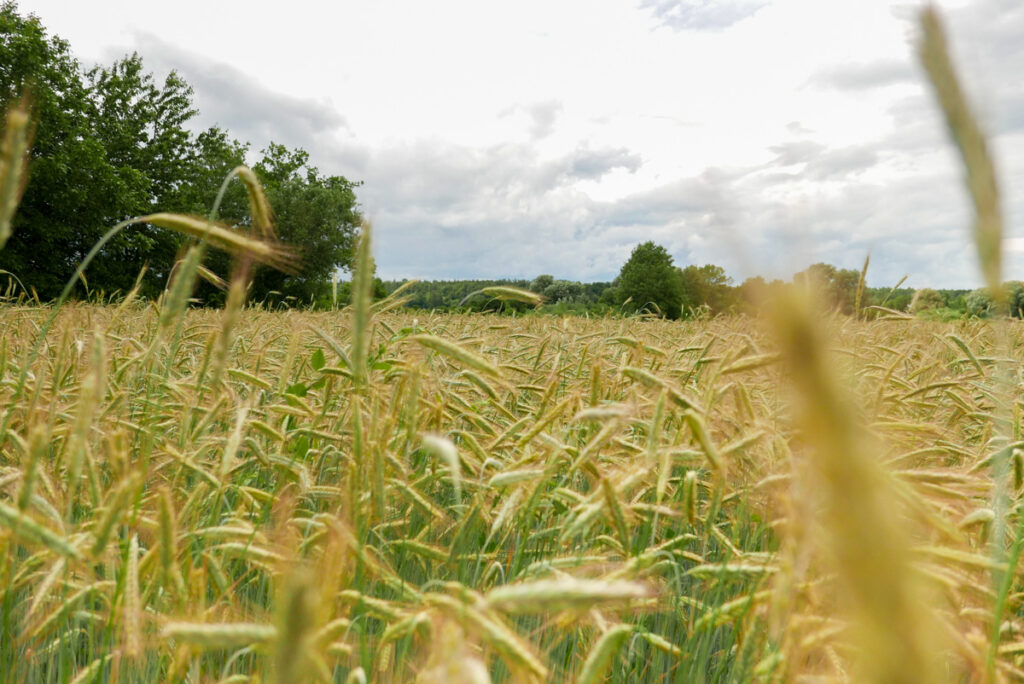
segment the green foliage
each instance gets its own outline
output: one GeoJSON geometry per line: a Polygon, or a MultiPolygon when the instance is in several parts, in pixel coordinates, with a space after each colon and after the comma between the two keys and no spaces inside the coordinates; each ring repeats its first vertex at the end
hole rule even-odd
{"type": "Polygon", "coordinates": [[[731,280],[720,266],[710,264],[702,266],[689,265],[679,271],[679,275],[683,294],[683,308],[694,311],[704,307],[714,314],[726,312],[736,304],[736,291],[731,286],[731,280]]]}
{"type": "Polygon", "coordinates": [[[993,309],[994,303],[990,293],[984,288],[980,288],[970,292],[966,295],[965,300],[967,311],[971,316],[985,317],[989,315],[993,309]]]}
{"type": "MultiPolygon", "coordinates": [[[[964,299],[967,313],[973,316],[986,317],[998,314],[996,302],[988,288],[979,288],[966,294],[964,299]]],[[[1017,318],[1024,318],[1024,283],[1017,281],[1009,281],[1002,284],[1004,290],[1005,306],[1004,313],[1017,318]]]]}
{"type": "Polygon", "coordinates": [[[857,288],[861,273],[853,269],[839,269],[832,265],[823,263],[816,263],[805,270],[796,274],[793,280],[795,284],[812,288],[823,296],[828,306],[846,314],[852,314],[854,309],[857,288]]]}
{"type": "Polygon", "coordinates": [[[545,289],[554,283],[554,276],[545,274],[537,276],[530,284],[528,288],[532,291],[541,294],[545,291],[545,289]]]}
{"type": "Polygon", "coordinates": [[[913,288],[900,288],[893,290],[889,288],[868,288],[867,292],[869,305],[877,305],[900,311],[906,311],[910,307],[915,291],[913,288]]]}
{"type": "MultiPolygon", "coordinates": [[[[529,312],[560,315],[604,315],[615,310],[612,284],[605,282],[582,283],[564,280],[555,280],[553,276],[540,276],[532,281],[520,280],[474,280],[418,281],[403,292],[403,297],[407,298],[406,306],[410,308],[444,311],[489,311],[521,314],[529,312]],[[522,302],[506,301],[502,302],[483,294],[471,295],[490,287],[510,287],[529,290],[544,295],[546,301],[540,308],[522,302]],[[537,285],[544,285],[543,290],[537,291],[537,285]]],[[[389,294],[407,281],[388,281],[383,284],[389,294]]]]}
{"type": "Polygon", "coordinates": [[[1009,315],[1016,318],[1024,318],[1024,283],[1017,281],[1012,281],[1004,284],[1004,286],[1007,290],[1007,303],[1009,315]]]}
{"type": "Polygon", "coordinates": [[[945,300],[939,292],[930,288],[922,288],[916,292],[910,306],[910,311],[913,313],[937,309],[944,306],[945,300]]]}
{"type": "MultiPolygon", "coordinates": [[[[346,281],[339,284],[337,306],[342,307],[351,304],[352,298],[352,281],[346,281]]],[[[372,297],[375,302],[385,298],[394,288],[389,289],[388,284],[377,277],[373,277],[373,284],[372,297]]],[[[271,301],[277,300],[277,297],[270,296],[271,301]]]]}
{"type": "MultiPolygon", "coordinates": [[[[36,17],[21,18],[13,2],[0,5],[0,93],[6,101],[25,91],[31,92],[36,128],[30,159],[30,177],[13,224],[13,234],[0,256],[0,268],[14,273],[45,297],[53,297],[72,273],[75,266],[106,227],[135,212],[145,198],[146,184],[140,172],[124,169],[111,162],[93,124],[94,106],[78,65],[65,41],[48,36],[36,17]]],[[[149,244],[145,237],[127,232],[110,246],[112,250],[149,255],[149,244]]]]}
{"type": "Polygon", "coordinates": [[[549,302],[554,303],[567,300],[571,301],[580,297],[583,293],[583,285],[578,282],[563,280],[555,280],[541,292],[549,302]]]}
{"type": "MultiPolygon", "coordinates": [[[[466,300],[472,294],[489,287],[513,287],[523,289],[532,289],[530,282],[525,280],[454,280],[450,281],[418,281],[404,292],[408,307],[431,310],[498,310],[502,303],[482,295],[476,296],[466,300]]],[[[383,284],[387,292],[393,292],[406,281],[387,281],[383,284]]],[[[513,302],[506,302],[512,309],[525,311],[529,307],[513,302]]]]}
{"type": "MultiPolygon", "coordinates": [[[[263,186],[275,214],[275,228],[281,241],[295,248],[301,258],[302,268],[298,275],[290,275],[271,269],[260,269],[253,280],[252,295],[261,299],[276,291],[281,298],[292,297],[303,303],[329,303],[331,274],[339,267],[351,269],[355,242],[361,218],[356,207],[355,188],[360,185],[340,176],[326,176],[309,163],[309,154],[302,149],[292,150],[273,142],[253,168],[263,186]]],[[[236,213],[224,217],[248,223],[248,216],[231,207],[236,213]]]]}
{"type": "Polygon", "coordinates": [[[680,316],[683,299],[682,285],[672,258],[664,247],[649,241],[635,247],[629,259],[623,266],[618,278],[617,291],[619,302],[628,311],[651,311],[673,319],[680,316]]]}

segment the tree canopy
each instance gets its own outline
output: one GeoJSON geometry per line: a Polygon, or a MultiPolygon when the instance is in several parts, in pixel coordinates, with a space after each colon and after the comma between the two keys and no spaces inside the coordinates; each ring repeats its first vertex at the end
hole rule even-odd
{"type": "MultiPolygon", "coordinates": [[[[0,251],[0,269],[8,270],[45,300],[55,296],[91,247],[116,222],[160,210],[207,215],[227,173],[250,158],[249,145],[232,138],[228,132],[215,127],[194,133],[196,110],[191,86],[173,71],[158,82],[137,53],[87,70],[73,57],[68,43],[47,33],[37,17],[20,15],[14,1],[0,4],[0,93],[8,100],[29,93],[36,123],[27,184],[7,247],[0,251]]],[[[358,184],[340,176],[324,175],[312,164],[306,151],[271,143],[252,164],[275,214],[277,235],[300,257],[300,273],[291,276],[265,268],[257,269],[251,291],[253,298],[329,299],[331,274],[339,267],[349,267],[360,220],[355,193],[358,184]]],[[[152,296],[161,291],[184,238],[150,226],[136,224],[109,242],[85,274],[91,291],[128,291],[143,266],[148,266],[142,294],[152,296]]],[[[236,182],[230,188],[218,214],[245,231],[250,224],[245,190],[236,182]]],[[[211,251],[207,265],[221,276],[228,275],[228,256],[211,251]]],[[[215,302],[221,295],[211,288],[203,288],[200,297],[215,302]]]]}
{"type": "Polygon", "coordinates": [[[617,298],[627,311],[650,310],[670,318],[679,318],[683,299],[682,284],[672,258],[665,248],[650,241],[636,246],[621,270],[617,282],[617,298]]]}
{"type": "Polygon", "coordinates": [[[689,265],[679,271],[683,296],[683,307],[689,311],[696,311],[702,307],[713,313],[722,313],[728,311],[734,303],[735,295],[731,286],[731,280],[727,275],[722,267],[711,264],[701,266],[689,265]]]}

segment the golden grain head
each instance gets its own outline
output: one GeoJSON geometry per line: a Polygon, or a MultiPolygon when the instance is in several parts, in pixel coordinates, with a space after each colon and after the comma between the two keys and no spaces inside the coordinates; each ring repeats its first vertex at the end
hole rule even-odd
{"type": "Polygon", "coordinates": [[[287,273],[295,273],[298,266],[298,258],[288,246],[268,240],[248,236],[224,223],[210,221],[200,217],[169,213],[157,213],[140,217],[137,221],[174,231],[199,240],[204,240],[216,247],[240,256],[244,256],[287,273]]]}

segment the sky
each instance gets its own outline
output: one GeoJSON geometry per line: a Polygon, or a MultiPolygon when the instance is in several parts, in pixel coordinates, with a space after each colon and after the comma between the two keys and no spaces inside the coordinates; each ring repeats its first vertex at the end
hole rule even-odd
{"type": "MultiPolygon", "coordinates": [[[[982,282],[970,236],[971,214],[958,160],[916,60],[918,2],[870,0],[422,0],[260,1],[20,0],[20,11],[35,13],[88,66],[137,52],[159,79],[174,69],[194,87],[197,131],[217,124],[259,151],[271,141],[305,148],[320,171],[364,182],[356,194],[373,227],[378,274],[385,279],[532,278],[542,273],[579,281],[611,281],[637,244],[651,240],[666,247],[677,265],[720,264],[737,283],[753,275],[784,279],[818,260],[858,270],[870,251],[869,285],[893,285],[905,275],[910,287],[977,287],[982,282]]],[[[1007,222],[1005,279],[1024,279],[1024,6],[1020,0],[948,0],[939,3],[951,35],[953,52],[996,155],[1007,222]]]]}

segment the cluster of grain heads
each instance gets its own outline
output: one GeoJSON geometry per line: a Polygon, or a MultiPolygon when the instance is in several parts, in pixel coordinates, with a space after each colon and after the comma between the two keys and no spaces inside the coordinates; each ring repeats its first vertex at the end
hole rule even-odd
{"type": "Polygon", "coordinates": [[[542,295],[531,291],[509,286],[489,286],[473,292],[467,295],[459,302],[459,306],[463,306],[472,298],[478,295],[482,295],[494,300],[505,302],[516,302],[528,304],[536,307],[544,303],[545,299],[542,295]]]}
{"type": "Polygon", "coordinates": [[[613,659],[626,641],[634,631],[633,626],[626,624],[619,624],[610,627],[603,632],[589,653],[577,679],[578,684],[595,684],[605,681],[613,659]]]}
{"type": "MultiPolygon", "coordinates": [[[[821,595],[835,586],[825,573],[821,509],[795,506],[812,482],[796,464],[806,457],[807,437],[790,433],[777,362],[759,330],[752,340],[748,323],[718,321],[710,330],[647,322],[631,331],[637,345],[622,345],[616,321],[570,321],[555,330],[532,318],[508,328],[485,317],[375,312],[367,325],[366,380],[358,386],[351,371],[353,318],[310,313],[287,317],[253,310],[239,320],[221,388],[203,388],[221,314],[185,311],[177,351],[157,341],[156,311],[67,308],[53,334],[82,340],[82,351],[62,358],[60,345],[47,346],[33,366],[28,395],[54,410],[14,412],[0,483],[0,542],[33,560],[3,567],[13,580],[3,597],[26,636],[16,652],[0,652],[24,672],[50,672],[49,655],[82,631],[118,650],[74,661],[74,672],[107,672],[131,650],[133,667],[168,676],[266,676],[299,668],[311,677],[376,681],[439,677],[453,661],[475,662],[494,681],[598,677],[630,682],[716,671],[721,677],[836,672],[852,663],[847,624],[821,595]],[[87,425],[77,505],[69,506],[65,457],[94,368],[94,336],[104,336],[104,390],[87,425]],[[288,662],[282,641],[300,644],[307,657],[288,662]],[[786,586],[791,589],[790,612],[770,610],[786,586]],[[307,568],[314,579],[289,590],[296,568],[307,568]],[[806,544],[788,545],[797,523],[807,527],[806,544]],[[723,350],[717,360],[706,351],[713,337],[723,350]],[[138,615],[137,642],[125,631],[138,615]],[[663,357],[646,348],[681,349],[663,357]],[[787,502],[779,492],[801,486],[787,502]]],[[[902,343],[859,321],[861,357],[850,357],[870,395],[884,397],[872,431],[884,434],[896,459],[894,519],[935,520],[936,538],[913,537],[912,568],[942,583],[963,613],[944,618],[945,629],[987,630],[978,612],[985,603],[974,587],[992,566],[976,548],[986,524],[989,492],[972,466],[986,467],[971,443],[989,398],[952,379],[976,377],[976,368],[958,345],[914,327],[902,343]],[[915,438],[938,430],[945,446],[915,457],[915,438]],[[912,368],[918,352],[942,360],[922,374],[912,368]],[[940,465],[955,456],[967,466],[940,465]]],[[[13,348],[28,353],[41,310],[11,314],[13,348]]],[[[992,341],[977,330],[961,331],[962,340],[984,370],[990,369],[992,341]]],[[[19,367],[10,367],[0,391],[10,398],[19,367]]],[[[969,641],[956,646],[964,659],[981,651],[969,641]]],[[[1007,614],[1020,602],[1010,590],[1007,614]]]]}
{"type": "Polygon", "coordinates": [[[416,678],[417,684],[490,684],[492,680],[482,654],[457,621],[437,617],[432,627],[431,648],[429,657],[423,669],[416,678]]]}

